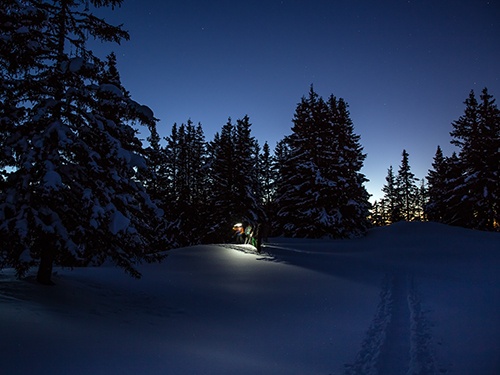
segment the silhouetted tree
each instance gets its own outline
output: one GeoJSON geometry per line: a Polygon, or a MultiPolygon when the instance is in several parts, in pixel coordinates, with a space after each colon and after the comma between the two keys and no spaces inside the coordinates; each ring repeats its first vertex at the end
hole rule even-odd
{"type": "Polygon", "coordinates": [[[452,123],[453,130],[450,134],[453,138],[451,142],[460,148],[459,157],[464,174],[455,182],[455,192],[462,195],[461,205],[457,209],[457,216],[461,211],[463,216],[459,221],[465,223],[466,227],[485,230],[495,230],[500,219],[499,204],[500,148],[500,113],[493,98],[485,88],[480,96],[481,102],[477,102],[473,90],[464,104],[466,105],[464,115],[452,123]]]}
{"type": "Polygon", "coordinates": [[[0,168],[2,172],[2,189],[0,193],[0,229],[3,245],[0,251],[0,267],[13,266],[20,277],[32,266],[38,266],[37,280],[43,284],[50,284],[53,264],[65,266],[99,265],[109,258],[133,276],[140,277],[135,265],[139,260],[156,261],[162,258],[158,251],[169,247],[157,233],[161,212],[152,202],[141,182],[147,178],[146,154],[131,125],[138,122],[154,130],[155,120],[151,110],[134,102],[121,84],[113,54],[103,64],[85,45],[89,35],[106,42],[128,39],[128,33],[94,16],[87,10],[81,10],[82,5],[91,3],[96,6],[117,6],[122,0],[55,0],[50,2],[28,1],[3,2],[0,45],[0,67],[2,82],[0,89],[2,116],[0,131],[0,168]],[[74,48],[76,55],[68,54],[74,48]]]}
{"type": "Polygon", "coordinates": [[[387,223],[392,223],[397,222],[403,220],[402,212],[402,203],[401,203],[399,190],[396,181],[396,177],[394,174],[392,165],[390,166],[386,178],[386,184],[383,186],[382,191],[384,194],[383,200],[385,204],[385,208],[386,216],[387,223]]]}
{"type": "Polygon", "coordinates": [[[200,242],[204,234],[204,215],[207,209],[208,179],[207,152],[203,130],[201,124],[195,125],[189,119],[186,124],[177,125],[176,123],[172,126],[171,135],[165,138],[167,143],[164,149],[165,160],[163,170],[165,174],[164,178],[168,183],[167,193],[164,197],[165,205],[169,207],[167,218],[170,223],[167,231],[176,246],[184,246],[200,242]]]}
{"type": "Polygon", "coordinates": [[[430,221],[441,222],[447,209],[447,205],[444,199],[447,189],[447,178],[446,174],[447,168],[447,164],[441,148],[442,147],[438,146],[433,160],[432,167],[428,172],[427,178],[428,182],[428,202],[425,206],[425,210],[427,218],[430,221]]]}
{"type": "Polygon", "coordinates": [[[403,150],[401,164],[396,177],[396,183],[401,205],[401,212],[404,220],[409,221],[414,219],[416,208],[416,201],[418,190],[416,183],[418,180],[412,172],[409,163],[409,155],[406,150],[403,150]]]}
{"type": "Polygon", "coordinates": [[[372,225],[377,227],[382,226],[387,224],[387,222],[385,218],[386,214],[385,207],[385,202],[382,198],[381,200],[375,200],[372,206],[371,213],[370,217],[372,225]]]}
{"type": "Polygon", "coordinates": [[[287,236],[300,237],[325,237],[346,238],[362,234],[368,226],[368,194],[363,185],[366,180],[360,172],[365,156],[359,143],[359,136],[354,134],[346,103],[331,96],[327,103],[315,93],[312,86],[308,97],[303,97],[296,109],[293,121],[292,134],[285,138],[289,149],[288,158],[284,160],[281,168],[277,196],[279,230],[287,236]]]}
{"type": "Polygon", "coordinates": [[[209,228],[207,232],[206,241],[226,241],[233,224],[237,222],[244,222],[256,225],[261,221],[265,220],[265,215],[259,200],[260,192],[255,190],[259,185],[257,167],[258,157],[256,153],[256,141],[251,135],[251,125],[247,115],[242,119],[238,119],[236,125],[232,124],[231,119],[222,127],[221,134],[217,133],[209,146],[210,182],[209,211],[206,218],[209,228]]]}
{"type": "Polygon", "coordinates": [[[265,142],[263,147],[262,152],[259,156],[258,171],[258,175],[261,188],[262,198],[262,204],[267,216],[269,214],[273,200],[275,192],[276,176],[274,156],[271,155],[271,151],[269,146],[267,142],[265,142]]]}

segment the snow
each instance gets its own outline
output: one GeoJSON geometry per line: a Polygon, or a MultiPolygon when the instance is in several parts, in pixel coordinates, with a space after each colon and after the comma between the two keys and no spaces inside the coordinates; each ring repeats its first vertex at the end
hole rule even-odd
{"type": "Polygon", "coordinates": [[[110,223],[109,228],[112,234],[116,235],[118,232],[123,231],[129,227],[130,223],[130,219],[129,219],[119,211],[116,210],[111,213],[110,219],[110,223]]]}
{"type": "Polygon", "coordinates": [[[16,33],[20,34],[24,34],[29,32],[28,26],[27,28],[26,26],[23,26],[19,27],[16,31],[16,33]]]}
{"type": "Polygon", "coordinates": [[[154,120],[154,114],[152,110],[147,106],[145,105],[141,105],[138,103],[132,100],[130,100],[130,105],[140,114],[144,116],[149,120],[154,120]]]}
{"type": "Polygon", "coordinates": [[[365,237],[352,240],[313,240],[274,238],[264,245],[264,254],[258,254],[251,245],[204,245],[169,251],[169,256],[160,264],[138,265],[144,277],[137,281],[111,265],[98,268],[57,269],[56,287],[39,286],[33,276],[21,281],[15,279],[13,269],[0,271],[0,366],[4,374],[174,374],[332,374],[336,375],[373,374],[387,375],[408,374],[499,375],[500,366],[500,234],[469,230],[432,223],[413,222],[372,229],[365,237]]]}
{"type": "Polygon", "coordinates": [[[62,185],[62,181],[61,177],[57,172],[53,170],[48,170],[50,171],[47,171],[43,178],[45,186],[48,188],[54,189],[58,189],[62,185]]]}
{"type": "Polygon", "coordinates": [[[102,91],[109,92],[118,97],[123,97],[123,93],[120,88],[112,84],[101,84],[98,88],[102,91]]]}

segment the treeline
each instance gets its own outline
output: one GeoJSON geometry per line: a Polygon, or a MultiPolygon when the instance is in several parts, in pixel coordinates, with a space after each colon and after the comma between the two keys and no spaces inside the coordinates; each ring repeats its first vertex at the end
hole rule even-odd
{"type": "Polygon", "coordinates": [[[500,226],[500,113],[493,98],[485,87],[477,101],[473,90],[465,101],[465,110],[463,115],[452,123],[451,142],[460,150],[445,158],[440,146],[437,147],[432,166],[425,179],[418,180],[410,170],[408,153],[403,150],[403,157],[399,171],[395,176],[391,165],[382,191],[384,195],[382,199],[374,203],[371,218],[374,225],[384,225],[403,220],[426,220],[473,229],[492,231],[498,231],[500,226]]]}
{"type": "Polygon", "coordinates": [[[425,179],[419,180],[411,171],[408,152],[403,150],[401,163],[396,174],[391,165],[388,169],[388,171],[382,191],[384,194],[383,198],[374,202],[371,212],[371,220],[373,225],[380,226],[400,221],[421,221],[426,220],[425,209],[427,202],[427,189],[425,185],[425,179]]]}
{"type": "Polygon", "coordinates": [[[270,235],[316,238],[328,236],[334,238],[348,238],[362,234],[368,227],[369,196],[363,185],[366,179],[360,172],[365,156],[353,127],[345,101],[332,95],[326,101],[317,95],[311,86],[309,94],[298,104],[294,115],[292,133],[279,142],[273,153],[266,142],[262,147],[251,134],[251,124],[248,115],[234,122],[230,119],[210,142],[205,141],[201,123],[195,126],[191,121],[179,126],[174,124],[170,135],[162,139],[154,132],[149,139],[148,162],[153,172],[152,178],[146,182],[146,188],[155,203],[165,211],[165,231],[175,247],[198,243],[231,241],[231,227],[238,222],[245,222],[270,235]]]}

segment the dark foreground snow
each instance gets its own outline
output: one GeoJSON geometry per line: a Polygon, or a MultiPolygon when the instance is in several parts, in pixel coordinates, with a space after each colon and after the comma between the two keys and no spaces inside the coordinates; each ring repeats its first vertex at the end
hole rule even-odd
{"type": "Polygon", "coordinates": [[[366,374],[395,375],[461,374],[500,375],[500,234],[473,231],[430,223],[399,223],[391,226],[371,230],[365,238],[347,241],[274,239],[265,247],[266,255],[259,255],[248,245],[222,245],[198,246],[172,251],[162,264],[140,266],[144,279],[133,280],[114,267],[58,270],[55,287],[39,286],[30,279],[17,282],[8,268],[0,273],[0,374],[76,374],[218,374],[304,374],[343,375],[366,374]]]}

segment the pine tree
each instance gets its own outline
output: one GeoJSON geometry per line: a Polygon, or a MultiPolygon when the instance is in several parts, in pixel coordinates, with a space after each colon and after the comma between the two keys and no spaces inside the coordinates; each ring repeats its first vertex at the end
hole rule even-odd
{"type": "Polygon", "coordinates": [[[388,223],[392,223],[397,222],[403,220],[402,211],[402,205],[399,190],[396,181],[396,177],[394,174],[393,168],[394,167],[390,166],[386,178],[386,184],[383,186],[382,191],[384,194],[383,200],[385,204],[386,219],[388,223]]]}
{"type": "Polygon", "coordinates": [[[409,155],[406,150],[403,150],[401,163],[396,180],[397,189],[400,197],[401,207],[401,212],[404,220],[409,221],[414,219],[416,211],[416,200],[418,193],[418,189],[416,183],[418,180],[412,172],[409,163],[409,155]]]}
{"type": "Polygon", "coordinates": [[[187,124],[183,124],[179,127],[174,123],[171,136],[166,138],[165,159],[164,169],[166,173],[165,180],[170,181],[169,194],[165,196],[165,205],[169,206],[168,216],[170,224],[170,237],[177,246],[184,246],[201,242],[202,235],[200,231],[203,227],[203,213],[205,209],[206,196],[207,192],[206,187],[208,180],[206,161],[206,145],[201,124],[195,127],[192,121],[188,119],[187,124]]]}
{"type": "Polygon", "coordinates": [[[149,143],[149,146],[146,150],[148,169],[149,167],[150,173],[149,178],[146,182],[146,187],[149,195],[158,207],[165,207],[165,195],[167,195],[168,187],[165,174],[165,166],[166,160],[164,148],[160,144],[161,139],[155,127],[153,128],[150,135],[147,139],[149,143]]]}
{"type": "Polygon", "coordinates": [[[420,179],[420,186],[418,186],[415,204],[415,215],[414,219],[420,221],[428,221],[426,213],[425,208],[428,202],[428,189],[426,185],[425,178],[420,179]]]}
{"type": "Polygon", "coordinates": [[[166,145],[164,151],[165,164],[163,172],[165,179],[167,182],[167,187],[166,194],[164,198],[166,202],[173,204],[177,199],[179,192],[177,175],[178,173],[180,161],[179,132],[177,123],[174,123],[171,130],[171,136],[165,137],[166,145]]]}
{"type": "Polygon", "coordinates": [[[274,193],[275,189],[276,175],[274,168],[274,158],[272,154],[268,143],[265,141],[262,151],[259,155],[258,166],[258,175],[259,183],[261,187],[262,197],[262,204],[267,214],[270,210],[270,207],[273,201],[274,193]]]}
{"type": "Polygon", "coordinates": [[[284,167],[290,156],[290,150],[288,138],[287,137],[277,142],[274,151],[272,167],[271,166],[274,176],[273,191],[272,202],[269,211],[265,213],[268,215],[269,221],[268,228],[270,233],[275,234],[281,234],[281,224],[277,217],[278,207],[277,200],[279,192],[284,190],[284,167]]]}
{"type": "Polygon", "coordinates": [[[282,166],[281,183],[279,188],[277,201],[279,209],[278,216],[282,233],[291,237],[322,237],[328,234],[318,228],[322,223],[325,228],[333,225],[328,222],[328,218],[321,223],[320,214],[326,212],[325,208],[319,205],[317,201],[319,197],[318,191],[320,187],[316,185],[324,181],[327,188],[329,184],[322,175],[318,164],[328,160],[321,154],[323,142],[326,146],[333,143],[322,139],[320,135],[329,134],[324,128],[328,128],[327,109],[326,103],[316,95],[312,87],[308,97],[303,97],[296,110],[293,121],[292,134],[286,139],[290,150],[289,157],[282,166]]]}
{"type": "Polygon", "coordinates": [[[266,219],[259,198],[261,193],[257,190],[258,184],[256,141],[251,135],[251,125],[247,115],[242,119],[238,119],[236,125],[232,124],[231,118],[222,128],[221,133],[217,133],[209,147],[209,167],[210,191],[208,213],[206,219],[209,229],[205,241],[209,242],[218,241],[227,241],[232,225],[237,222],[245,222],[254,226],[266,219]]]}
{"type": "Polygon", "coordinates": [[[288,137],[285,138],[277,142],[274,150],[273,163],[272,168],[275,174],[275,199],[276,197],[276,193],[277,191],[283,183],[284,167],[286,163],[289,159],[291,155],[290,144],[288,137]]]}
{"type": "Polygon", "coordinates": [[[375,200],[372,206],[370,217],[371,220],[371,224],[376,227],[380,227],[381,226],[386,225],[385,214],[385,203],[383,199],[379,200],[375,200]]]}
{"type": "Polygon", "coordinates": [[[499,201],[500,147],[500,112],[496,106],[495,101],[485,88],[480,96],[481,102],[477,102],[473,91],[470,92],[468,99],[464,102],[466,106],[464,115],[452,123],[453,130],[450,134],[453,138],[451,142],[460,148],[459,157],[463,171],[462,177],[456,181],[455,188],[456,194],[462,194],[461,205],[457,207],[456,216],[461,212],[463,217],[457,221],[463,223],[466,227],[485,230],[496,230],[500,218],[499,209],[499,201]]]}
{"type": "Polygon", "coordinates": [[[428,172],[427,178],[428,182],[428,202],[425,206],[424,210],[429,221],[441,222],[443,218],[447,208],[444,198],[446,191],[446,171],[447,165],[440,146],[438,146],[433,160],[432,167],[428,172]]]}
{"type": "Polygon", "coordinates": [[[259,146],[257,141],[251,134],[251,124],[247,115],[240,119],[238,118],[235,129],[235,158],[239,166],[236,170],[236,186],[239,204],[243,206],[241,209],[244,214],[244,219],[250,223],[255,225],[264,219],[264,214],[261,200],[262,194],[258,177],[258,168],[259,146]]]}
{"type": "MultiPolygon", "coordinates": [[[[85,47],[86,38],[92,36],[104,41],[119,41],[129,37],[121,28],[109,25],[88,12],[78,10],[85,1],[67,0],[44,2],[28,1],[8,3],[3,12],[6,17],[0,26],[7,37],[0,38],[0,65],[3,83],[0,89],[2,111],[0,159],[3,180],[0,195],[0,231],[4,245],[0,251],[0,267],[13,266],[21,277],[32,266],[38,266],[37,280],[43,284],[51,284],[51,272],[54,264],[71,267],[91,264],[98,265],[110,258],[132,276],[140,277],[135,265],[139,260],[156,261],[162,259],[157,250],[165,250],[164,237],[156,238],[161,212],[152,202],[140,181],[146,180],[147,170],[144,150],[131,123],[145,124],[152,130],[156,122],[150,109],[133,101],[121,85],[113,55],[104,64],[85,47]],[[69,45],[76,50],[77,56],[68,55],[69,45]],[[15,61],[16,50],[21,58],[15,61]]],[[[121,4],[121,0],[89,0],[94,6],[115,6],[121,4]]]]}
{"type": "Polygon", "coordinates": [[[278,189],[278,219],[282,233],[287,236],[300,237],[321,237],[348,238],[362,234],[368,226],[368,194],[363,185],[366,180],[360,172],[365,156],[359,143],[359,136],[354,134],[346,103],[341,99],[337,100],[332,94],[327,103],[315,93],[312,86],[308,97],[303,97],[297,107],[293,121],[292,133],[286,140],[289,150],[288,157],[281,168],[278,189]]]}
{"type": "Polygon", "coordinates": [[[473,208],[469,200],[463,198],[468,195],[467,187],[464,183],[465,170],[462,162],[454,151],[451,157],[446,157],[444,163],[443,179],[444,183],[443,192],[441,200],[436,203],[442,207],[442,217],[441,222],[446,224],[464,227],[468,227],[473,220],[473,208]]]}
{"type": "Polygon", "coordinates": [[[368,229],[369,223],[367,219],[371,206],[369,202],[370,196],[364,186],[364,183],[368,181],[361,172],[366,156],[360,143],[360,136],[355,134],[353,124],[349,114],[347,103],[342,98],[336,99],[332,94],[329,99],[328,104],[330,115],[330,120],[333,124],[333,130],[335,134],[336,141],[334,154],[338,164],[332,173],[335,177],[337,183],[336,187],[339,194],[337,201],[338,211],[340,219],[338,221],[342,229],[334,234],[335,237],[348,237],[360,235],[368,229]]]}

